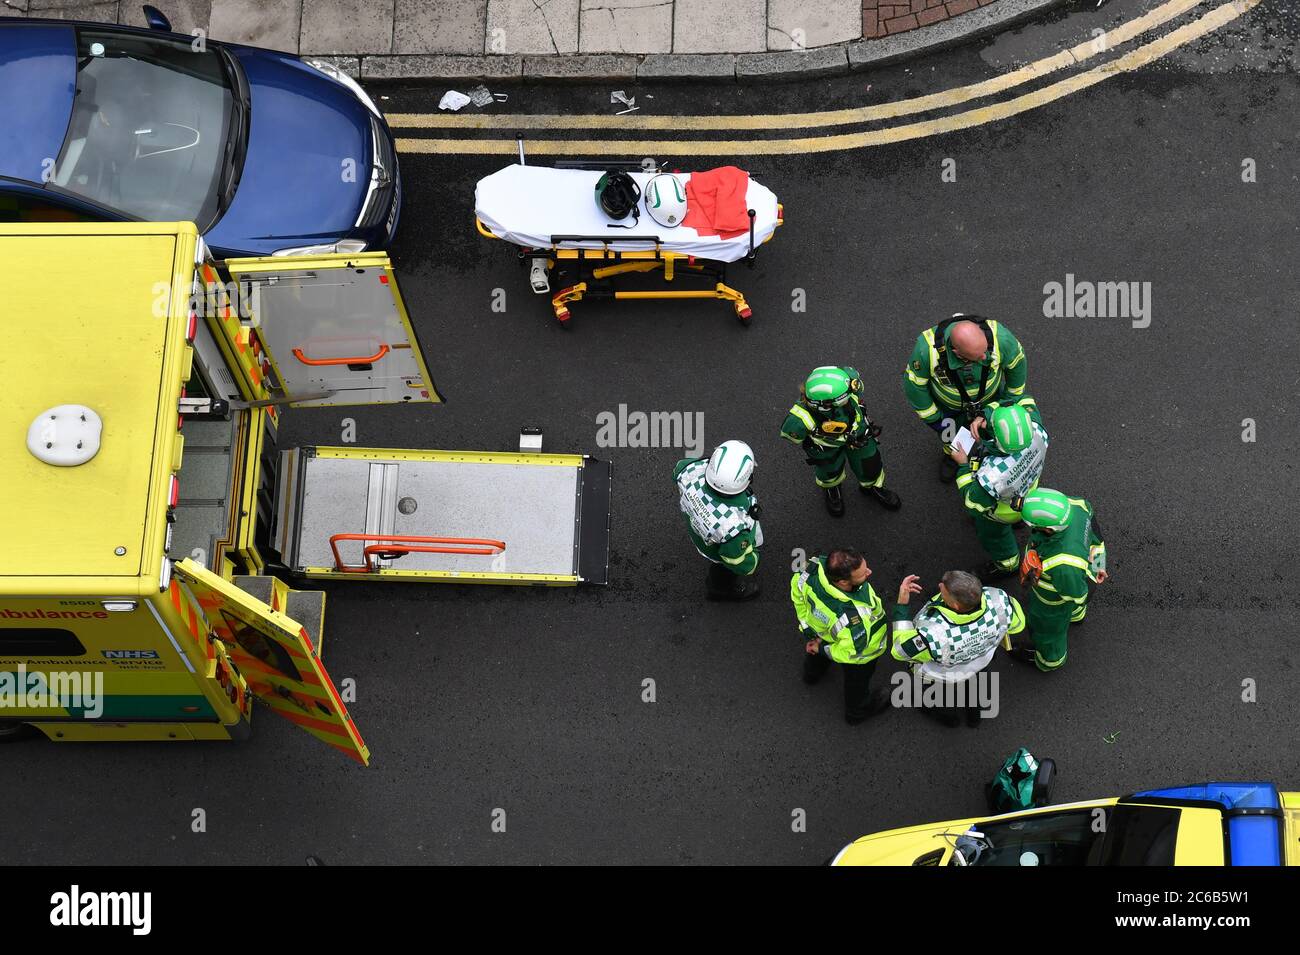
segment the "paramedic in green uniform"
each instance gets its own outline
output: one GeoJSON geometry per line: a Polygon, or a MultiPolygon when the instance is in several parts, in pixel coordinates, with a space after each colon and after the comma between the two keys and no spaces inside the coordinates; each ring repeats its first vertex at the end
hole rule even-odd
{"type": "Polygon", "coordinates": [[[998,322],[978,316],[958,314],[925,331],[919,336],[904,373],[904,388],[908,401],[921,420],[939,434],[944,445],[939,475],[946,484],[955,478],[957,466],[949,456],[952,437],[959,428],[969,426],[990,402],[1020,398],[1025,392],[1027,372],[1025,353],[1014,335],[998,322]]]}
{"type": "Polygon", "coordinates": [[[1084,621],[1087,610],[1090,583],[1104,584],[1108,579],[1106,547],[1091,504],[1084,499],[1068,497],[1059,491],[1039,488],[1026,495],[1021,506],[1022,519],[1032,528],[1021,572],[1022,583],[1032,591],[1026,602],[1027,627],[1033,647],[1033,659],[1039,670],[1051,672],[1064,665],[1067,653],[1067,635],[1070,624],[1084,621]]]}
{"type": "Polygon", "coordinates": [[[845,509],[840,487],[848,470],[852,470],[862,492],[871,496],[888,509],[895,510],[901,506],[899,495],[884,486],[885,474],[877,440],[880,430],[865,414],[861,405],[862,381],[856,370],[850,367],[823,366],[814,369],[803,384],[800,400],[790,409],[781,429],[781,436],[802,448],[808,464],[813,467],[816,484],[824,490],[826,508],[834,517],[842,516],[845,509]]]}
{"type": "Polygon", "coordinates": [[[711,563],[706,589],[710,599],[743,600],[758,596],[759,584],[751,579],[758,566],[762,532],[758,519],[758,503],[751,486],[755,463],[752,449],[744,441],[732,440],[723,443],[707,458],[690,458],[679,461],[674,467],[673,474],[679,494],[679,506],[686,519],[688,532],[698,552],[711,563]]]}
{"type": "Polygon", "coordinates": [[[993,579],[1014,574],[1020,564],[1020,553],[1013,528],[1021,521],[1013,504],[1036,487],[1044,469],[1049,439],[1034,399],[1027,396],[1016,401],[988,408],[977,424],[983,422],[979,432],[988,436],[971,448],[969,456],[955,447],[950,455],[959,466],[955,483],[962,495],[965,508],[974,520],[977,537],[991,560],[976,573],[982,578],[993,579]]]}

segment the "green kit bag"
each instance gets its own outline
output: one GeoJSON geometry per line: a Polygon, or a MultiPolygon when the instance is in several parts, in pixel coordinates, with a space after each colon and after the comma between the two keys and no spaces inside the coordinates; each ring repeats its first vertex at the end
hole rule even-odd
{"type": "Polygon", "coordinates": [[[1050,802],[1051,789],[1055,775],[1055,762],[1051,759],[1037,760],[1028,749],[1021,747],[1005,761],[991,782],[984,787],[990,812],[1000,814],[1044,806],[1050,802]]]}

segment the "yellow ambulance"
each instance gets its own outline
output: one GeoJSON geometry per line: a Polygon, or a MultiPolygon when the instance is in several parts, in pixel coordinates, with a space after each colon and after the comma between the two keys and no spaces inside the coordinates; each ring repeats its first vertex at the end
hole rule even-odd
{"type": "Polygon", "coordinates": [[[607,582],[611,466],[587,455],[277,446],[278,423],[289,408],[373,404],[426,404],[442,401],[411,325],[391,263],[382,252],[215,261],[189,223],[0,224],[0,296],[12,334],[0,357],[6,396],[0,403],[0,739],[38,732],[56,741],[237,739],[247,734],[254,699],[362,764],[370,755],[321,660],[325,595],[306,586],[308,579],[495,583],[558,586],[607,582]]]}

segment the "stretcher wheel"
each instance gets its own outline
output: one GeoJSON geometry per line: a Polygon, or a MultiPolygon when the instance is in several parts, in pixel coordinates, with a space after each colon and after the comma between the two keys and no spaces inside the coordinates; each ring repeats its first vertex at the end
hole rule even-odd
{"type": "Polygon", "coordinates": [[[746,306],[745,308],[737,309],[737,315],[738,319],[743,326],[749,326],[752,318],[752,310],[746,306]]]}

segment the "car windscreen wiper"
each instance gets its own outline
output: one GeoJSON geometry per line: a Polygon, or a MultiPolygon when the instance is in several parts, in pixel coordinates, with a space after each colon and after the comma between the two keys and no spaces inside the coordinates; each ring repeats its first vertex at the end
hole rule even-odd
{"type": "Polygon", "coordinates": [[[218,217],[229,207],[240,180],[251,118],[250,101],[241,70],[232,54],[219,46],[218,51],[227,74],[232,98],[231,120],[224,147],[223,164],[218,190],[218,217]]]}

